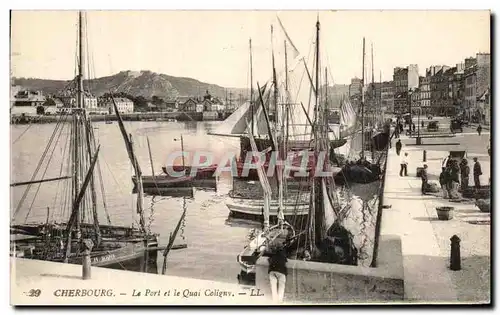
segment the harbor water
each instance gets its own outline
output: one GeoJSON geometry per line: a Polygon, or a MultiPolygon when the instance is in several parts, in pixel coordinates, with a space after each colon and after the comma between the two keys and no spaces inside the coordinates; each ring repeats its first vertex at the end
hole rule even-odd
{"type": "MultiPolygon", "coordinates": [[[[188,212],[175,242],[187,244],[187,248],[169,252],[166,271],[169,275],[236,283],[240,268],[235,258],[246,244],[252,229],[260,227],[260,223],[230,218],[225,202],[232,187],[232,182],[229,172],[218,178],[216,190],[195,189],[192,197],[146,196],[144,202],[146,222],[154,233],[160,233],[160,244],[166,244],[185,207],[188,212]]],[[[126,129],[132,135],[133,145],[144,175],[148,175],[152,172],[147,143],[149,138],[155,174],[159,174],[168,161],[170,153],[181,150],[181,134],[185,151],[211,153],[215,163],[230,153],[239,154],[239,139],[208,135],[219,122],[125,122],[126,129]]],[[[136,211],[136,195],[132,194],[133,186],[131,179],[133,172],[118,125],[95,122],[94,127],[96,141],[100,144],[99,165],[102,175],[102,185],[95,184],[99,201],[104,190],[105,203],[112,225],[138,226],[136,211]]],[[[29,181],[36,168],[41,168],[37,180],[45,171],[44,178],[68,175],[64,163],[68,155],[66,143],[70,133],[69,124],[65,124],[62,132],[55,137],[61,144],[48,151],[50,165],[38,164],[56,124],[11,125],[11,182],[29,181]]],[[[63,180],[33,185],[29,193],[23,197],[26,186],[11,187],[11,217],[15,223],[41,223],[47,221],[47,212],[51,221],[64,222],[69,214],[69,210],[61,205],[68,202],[64,198],[71,189],[71,180],[63,180]],[[16,208],[22,198],[22,207],[16,208]]],[[[359,254],[359,265],[369,265],[372,257],[375,225],[378,207],[379,182],[371,184],[352,186],[348,189],[338,188],[340,198],[344,206],[349,206],[349,214],[345,222],[346,228],[352,232],[359,254]]],[[[100,223],[107,224],[107,219],[102,200],[98,206],[100,223]]],[[[182,164],[182,160],[178,157],[174,164],[182,164]]],[[[163,256],[159,255],[159,267],[163,262],[163,256]]],[[[185,162],[190,165],[190,156],[185,162]]]]}

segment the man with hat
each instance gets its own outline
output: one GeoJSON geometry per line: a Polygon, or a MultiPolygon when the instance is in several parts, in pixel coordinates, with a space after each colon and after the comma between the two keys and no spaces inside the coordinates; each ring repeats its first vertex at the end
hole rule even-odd
{"type": "Polygon", "coordinates": [[[428,177],[427,168],[428,168],[427,164],[424,164],[423,166],[423,170],[421,171],[420,176],[422,181],[421,190],[422,195],[425,195],[426,193],[427,186],[428,182],[428,177]]]}
{"type": "Polygon", "coordinates": [[[479,189],[481,187],[480,182],[480,175],[482,175],[482,171],[481,166],[479,162],[477,157],[475,157],[473,158],[474,162],[473,171],[474,182],[475,188],[479,189]]]}

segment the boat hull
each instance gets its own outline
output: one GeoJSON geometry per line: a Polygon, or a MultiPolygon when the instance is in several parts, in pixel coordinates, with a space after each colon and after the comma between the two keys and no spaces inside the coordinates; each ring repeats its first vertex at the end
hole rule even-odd
{"type": "Polygon", "coordinates": [[[217,169],[217,165],[214,164],[207,167],[202,167],[197,169],[195,174],[191,174],[192,168],[192,166],[180,166],[176,165],[168,167],[162,167],[163,175],[172,178],[177,178],[172,176],[173,175],[169,173],[169,169],[170,171],[179,172],[184,172],[185,176],[193,177],[195,179],[208,179],[215,178],[215,173],[217,169]]]}
{"type": "MultiPolygon", "coordinates": [[[[231,217],[251,220],[261,222],[263,219],[263,201],[250,200],[244,199],[234,199],[226,201],[226,205],[229,210],[231,217]]],[[[286,221],[299,217],[308,215],[309,209],[309,203],[303,202],[299,203],[285,203],[283,213],[286,221]]],[[[270,220],[277,220],[278,208],[278,204],[272,201],[269,212],[270,220]]]]}
{"type": "MultiPolygon", "coordinates": [[[[112,240],[106,239],[101,242],[98,247],[94,248],[90,254],[91,266],[140,272],[157,273],[158,271],[157,265],[158,251],[159,250],[157,236],[155,235],[149,235],[147,239],[134,237],[120,240],[112,240]]],[[[64,262],[64,249],[61,237],[57,238],[53,238],[48,241],[41,237],[36,238],[28,238],[10,242],[12,247],[11,254],[15,256],[30,259],[60,262],[64,262]]],[[[81,265],[83,261],[83,255],[78,251],[79,246],[75,240],[72,246],[73,252],[68,258],[68,263],[81,265]]]]}
{"type": "MultiPolygon", "coordinates": [[[[191,187],[193,183],[194,178],[189,176],[175,177],[170,177],[166,175],[161,175],[157,176],[142,176],[143,188],[168,188],[173,187],[171,188],[182,187],[191,187]]],[[[132,176],[132,180],[135,186],[137,186],[137,180],[136,176],[132,176]]]]}

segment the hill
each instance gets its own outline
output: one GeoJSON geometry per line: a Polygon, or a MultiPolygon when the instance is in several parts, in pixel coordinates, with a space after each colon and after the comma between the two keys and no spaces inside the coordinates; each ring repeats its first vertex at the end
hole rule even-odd
{"type": "MultiPolygon", "coordinates": [[[[131,95],[144,97],[150,99],[155,96],[165,99],[173,99],[179,96],[199,96],[204,95],[206,90],[212,95],[225,100],[226,93],[232,93],[232,97],[236,99],[241,93],[245,98],[248,93],[248,89],[234,88],[226,88],[213,84],[202,82],[192,78],[176,77],[145,70],[143,71],[122,71],[114,75],[85,81],[83,86],[90,87],[91,92],[98,96],[111,92],[123,92],[131,95]]],[[[13,84],[19,86],[23,89],[36,90],[40,90],[47,94],[56,94],[67,86],[71,81],[57,80],[49,80],[34,78],[13,78],[13,84]]]]}

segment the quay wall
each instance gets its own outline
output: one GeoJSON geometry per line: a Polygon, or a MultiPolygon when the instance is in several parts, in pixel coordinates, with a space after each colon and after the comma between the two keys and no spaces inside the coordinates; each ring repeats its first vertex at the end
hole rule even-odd
{"type": "MultiPolygon", "coordinates": [[[[403,265],[400,236],[392,235],[381,235],[378,257],[378,266],[374,268],[294,260],[289,260],[287,264],[288,273],[285,291],[285,301],[294,301],[304,303],[324,304],[347,303],[363,303],[392,302],[403,301],[404,295],[403,265]]],[[[256,276],[256,287],[262,291],[267,297],[271,295],[269,282],[267,258],[263,257],[257,261],[256,276]]]]}
{"type": "MultiPolygon", "coordinates": [[[[219,113],[215,112],[211,113],[195,112],[147,112],[141,113],[138,112],[134,113],[122,113],[121,116],[123,120],[128,121],[161,120],[174,119],[178,121],[192,121],[215,120],[224,120],[232,113],[228,112],[223,112],[219,113]]],[[[60,117],[59,115],[25,115],[27,116],[12,115],[11,120],[11,124],[34,123],[55,123],[59,121],[60,117]]],[[[92,121],[116,121],[117,119],[113,113],[108,115],[90,115],[92,121]]],[[[69,121],[71,117],[69,114],[65,119],[69,121]]]]}

